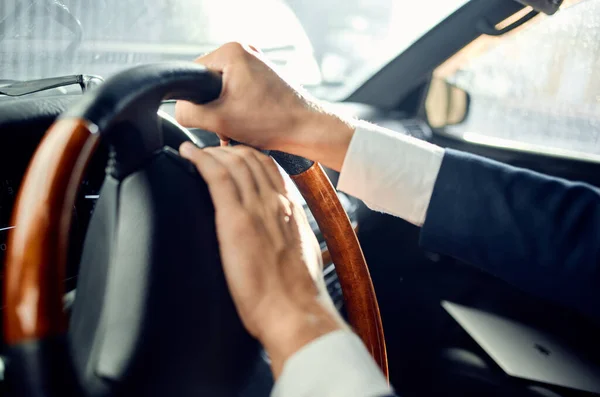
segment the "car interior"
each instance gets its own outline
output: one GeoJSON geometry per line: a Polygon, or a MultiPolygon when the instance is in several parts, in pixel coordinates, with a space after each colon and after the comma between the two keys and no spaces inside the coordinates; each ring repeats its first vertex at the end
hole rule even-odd
{"type": "MultiPolygon", "coordinates": [[[[116,51],[115,38],[88,61],[83,54],[86,26],[94,21],[69,12],[76,1],[21,1],[0,5],[0,262],[3,266],[3,341],[0,395],[25,395],[39,389],[66,395],[215,395],[268,396],[273,386],[268,357],[242,327],[229,298],[219,263],[211,202],[205,186],[175,150],[187,139],[202,147],[220,144],[214,132],[180,127],[175,120],[175,99],[191,99],[203,104],[219,97],[220,79],[190,66],[192,60],[212,46],[200,42],[194,55],[189,46],[170,53],[168,42],[156,51],[167,54],[156,64],[149,46],[116,51]],[[5,309],[18,289],[34,278],[44,293],[62,300],[42,305],[40,311],[60,306],[59,321],[66,321],[65,354],[54,354],[55,345],[38,344],[26,352],[12,350],[17,315],[5,309]],[[69,73],[43,74],[43,62],[54,62],[51,57],[14,55],[14,42],[31,40],[31,51],[57,51],[18,25],[38,24],[48,15],[70,33],[58,43],[64,62],[74,64],[69,73]],[[40,264],[33,278],[8,267],[21,226],[21,219],[43,247],[25,251],[40,264]],[[27,190],[22,189],[28,169],[56,169],[56,180],[27,177],[27,190]],[[50,147],[49,130],[57,137],[59,127],[72,132],[72,141],[50,147]],[[76,140],[77,132],[85,129],[99,137],[91,148],[76,140]],[[120,72],[103,75],[95,62],[121,62],[120,72]],[[64,115],[77,116],[82,124],[65,126],[64,115]],[[59,235],[59,222],[69,217],[66,236],[59,235]],[[75,375],[78,387],[56,386],[75,375]],[[11,72],[26,67],[28,78],[16,78],[11,72]],[[68,154],[77,147],[86,164],[68,154]],[[77,181],[71,201],[66,188],[77,181]],[[99,131],[92,131],[84,120],[93,120],[99,131]],[[39,388],[22,388],[27,383],[41,382],[39,388]],[[64,263],[64,272],[53,270],[55,263],[64,263]]],[[[305,88],[337,112],[442,146],[483,156],[508,164],[600,187],[600,0],[468,0],[460,3],[402,49],[372,68],[368,76],[353,87],[337,82],[307,83],[305,88]]],[[[419,228],[401,219],[371,209],[357,199],[337,191],[337,196],[362,249],[379,307],[391,384],[401,396],[584,396],[600,394],[600,323],[572,310],[534,297],[471,265],[419,248],[419,228]]],[[[324,261],[324,278],[336,307],[354,325],[353,294],[336,259],[343,258],[323,233],[328,210],[296,176],[313,164],[309,161],[271,153],[301,189],[297,192],[320,244],[324,261]]],[[[315,54],[276,47],[263,49],[277,67],[296,57],[307,61],[299,66],[304,71],[326,64],[317,44],[313,44],[315,54]]],[[[291,0],[286,6],[304,26],[313,15],[291,0]]],[[[357,11],[365,12],[384,3],[355,0],[357,11]]],[[[323,31],[306,27],[308,42],[323,31]]],[[[334,187],[339,174],[325,170],[334,187]]],[[[410,16],[411,4],[402,4],[401,12],[410,16]]],[[[431,0],[431,14],[439,3],[431,0]]],[[[114,3],[104,2],[103,13],[114,3]]],[[[24,316],[43,318],[38,312],[24,316]]]]}

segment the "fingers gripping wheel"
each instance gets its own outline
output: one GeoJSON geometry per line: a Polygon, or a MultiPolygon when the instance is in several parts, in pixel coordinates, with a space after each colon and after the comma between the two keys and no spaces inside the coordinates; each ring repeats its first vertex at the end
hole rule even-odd
{"type": "MultiPolygon", "coordinates": [[[[69,362],[67,348],[61,337],[66,332],[67,322],[62,310],[63,285],[71,210],[84,170],[100,139],[108,138],[113,150],[112,166],[108,169],[117,179],[142,163],[163,145],[156,112],[163,99],[182,99],[201,104],[217,99],[221,91],[221,77],[199,65],[188,63],[166,63],[138,67],[119,74],[88,95],[54,124],[47,133],[30,164],[19,193],[12,219],[19,227],[11,231],[5,266],[4,289],[5,293],[4,334],[14,359],[22,364],[13,365],[16,383],[22,386],[20,395],[60,395],[78,393],[69,364],[59,371],[48,362],[69,362]]],[[[272,154],[292,176],[313,212],[323,232],[339,274],[352,324],[386,374],[387,366],[383,333],[377,302],[366,265],[356,237],[331,185],[318,165],[292,156],[274,153],[272,154]]]]}

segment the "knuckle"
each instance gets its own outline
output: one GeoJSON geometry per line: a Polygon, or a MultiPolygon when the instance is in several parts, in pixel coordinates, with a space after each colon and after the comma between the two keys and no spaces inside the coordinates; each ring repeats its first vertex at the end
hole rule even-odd
{"type": "Polygon", "coordinates": [[[254,149],[251,148],[247,146],[243,146],[239,145],[241,146],[236,146],[235,149],[238,153],[240,156],[245,157],[252,155],[254,149]]]}
{"type": "Polygon", "coordinates": [[[278,183],[282,186],[286,185],[285,184],[284,178],[280,170],[274,162],[271,162],[271,166],[270,164],[271,171],[274,175],[276,179],[277,183],[278,183]]]}
{"type": "Polygon", "coordinates": [[[266,165],[269,169],[269,173],[270,171],[273,175],[275,180],[275,183],[279,185],[278,187],[285,187],[286,185],[284,178],[284,177],[274,161],[272,160],[271,159],[270,164],[266,164],[266,165]]]}
{"type": "Polygon", "coordinates": [[[273,159],[269,156],[268,156],[263,153],[257,151],[256,154],[259,161],[265,165],[270,166],[270,165],[274,165],[273,159]]]}
{"type": "Polygon", "coordinates": [[[267,156],[263,156],[262,160],[261,160],[265,167],[271,172],[273,172],[279,174],[279,168],[278,168],[276,163],[275,162],[272,158],[267,156]]]}
{"type": "Polygon", "coordinates": [[[226,183],[231,182],[232,178],[231,174],[230,174],[226,168],[220,166],[218,167],[214,167],[212,171],[211,179],[217,182],[224,183],[226,183]]]}
{"type": "Polygon", "coordinates": [[[286,216],[293,216],[294,212],[292,207],[292,203],[284,196],[282,195],[278,195],[278,204],[276,208],[275,206],[275,211],[280,214],[282,214],[282,213],[286,216]]]}
{"type": "Polygon", "coordinates": [[[239,56],[244,54],[247,53],[247,52],[243,44],[237,41],[227,42],[223,47],[223,48],[235,56],[239,56]]]}
{"type": "Polygon", "coordinates": [[[270,200],[268,205],[271,212],[276,213],[278,213],[282,211],[285,207],[285,203],[283,197],[279,195],[274,194],[270,200]]]}
{"type": "Polygon", "coordinates": [[[218,133],[226,134],[228,130],[227,129],[227,124],[225,121],[220,115],[215,112],[215,113],[211,120],[211,127],[210,125],[211,132],[218,133]]]}
{"type": "Polygon", "coordinates": [[[179,101],[176,103],[175,110],[175,115],[176,121],[180,124],[185,127],[191,127],[190,125],[189,108],[188,110],[189,104],[179,101]]]}
{"type": "Polygon", "coordinates": [[[306,214],[303,207],[302,206],[298,201],[287,197],[288,202],[289,202],[292,213],[296,215],[297,216],[306,218],[306,214]]]}
{"type": "Polygon", "coordinates": [[[245,161],[243,156],[239,155],[235,155],[230,157],[230,164],[237,168],[246,166],[246,161],[245,161]]]}

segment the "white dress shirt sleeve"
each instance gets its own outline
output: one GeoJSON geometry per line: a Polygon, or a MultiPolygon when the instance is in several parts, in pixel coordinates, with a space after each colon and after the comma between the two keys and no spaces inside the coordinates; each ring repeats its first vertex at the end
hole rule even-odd
{"type": "Polygon", "coordinates": [[[440,147],[400,133],[366,123],[360,122],[355,131],[344,160],[337,187],[342,191],[363,200],[370,208],[400,217],[418,226],[423,225],[428,207],[445,151],[440,147]]]}
{"type": "Polygon", "coordinates": [[[381,397],[391,394],[392,390],[378,367],[357,335],[348,330],[339,330],[323,336],[305,346],[286,361],[282,372],[271,393],[271,397],[381,397]]]}

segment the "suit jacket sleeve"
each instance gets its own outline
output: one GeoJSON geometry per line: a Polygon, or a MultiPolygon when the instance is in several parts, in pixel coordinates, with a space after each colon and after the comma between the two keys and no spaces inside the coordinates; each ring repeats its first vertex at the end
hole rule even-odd
{"type": "Polygon", "coordinates": [[[551,177],[453,150],[446,150],[429,205],[421,233],[421,244],[425,249],[455,257],[491,273],[528,292],[561,304],[572,307],[600,321],[600,203],[600,191],[589,185],[551,177]]]}

